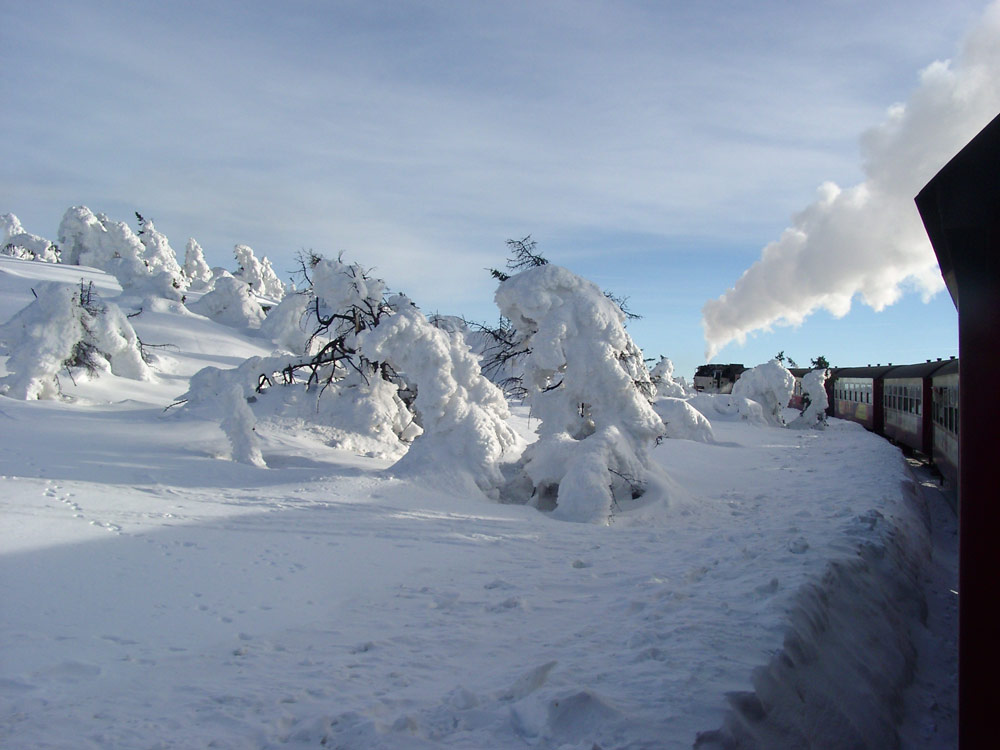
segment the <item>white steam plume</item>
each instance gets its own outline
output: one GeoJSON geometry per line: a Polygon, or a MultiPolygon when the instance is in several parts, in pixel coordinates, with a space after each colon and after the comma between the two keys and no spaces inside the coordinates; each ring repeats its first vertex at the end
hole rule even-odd
{"type": "Polygon", "coordinates": [[[922,71],[919,85],[907,104],[890,107],[885,122],[862,135],[865,181],[845,190],[830,182],[821,185],[818,200],[793,217],[793,224],[763,250],[761,256],[723,296],[705,303],[702,312],[709,361],[733,339],[742,344],[748,333],[775,325],[797,325],[818,308],[825,308],[838,318],[849,312],[854,294],[877,311],[899,300],[904,285],[917,288],[926,299],[944,287],[936,260],[913,199],[938,170],[1000,112],[1000,0],[991,4],[953,62],[935,62],[922,71]]]}

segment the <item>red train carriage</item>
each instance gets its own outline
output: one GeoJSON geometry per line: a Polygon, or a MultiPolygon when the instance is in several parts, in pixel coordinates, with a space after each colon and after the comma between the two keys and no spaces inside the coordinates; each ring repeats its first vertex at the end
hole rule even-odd
{"type": "Polygon", "coordinates": [[[958,479],[959,433],[959,360],[952,359],[934,373],[931,379],[932,401],[931,411],[932,431],[932,461],[948,481],[957,485],[958,479]]]}
{"type": "Polygon", "coordinates": [[[910,448],[928,457],[932,454],[932,375],[946,365],[940,361],[919,364],[898,366],[884,376],[884,434],[897,443],[910,448]]]}
{"type": "Polygon", "coordinates": [[[830,381],[832,394],[831,403],[832,415],[839,418],[858,422],[871,431],[882,434],[884,421],[883,400],[883,377],[894,368],[889,366],[841,368],[834,370],[830,381]]]}

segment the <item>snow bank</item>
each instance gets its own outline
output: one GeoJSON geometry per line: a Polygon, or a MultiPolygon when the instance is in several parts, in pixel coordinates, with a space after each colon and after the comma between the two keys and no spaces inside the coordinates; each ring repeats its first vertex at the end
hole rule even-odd
{"type": "Polygon", "coordinates": [[[794,377],[778,360],[772,360],[743,373],[733,386],[732,395],[735,399],[744,398],[758,402],[762,407],[765,419],[772,425],[780,426],[784,425],[782,411],[788,404],[794,390],[794,377]]]}
{"type": "Polygon", "coordinates": [[[506,422],[510,415],[503,393],[482,375],[478,362],[459,333],[451,335],[430,323],[405,296],[397,296],[388,301],[394,313],[360,338],[360,349],[370,361],[388,362],[418,393],[413,405],[423,432],[393,469],[397,474],[414,475],[455,470],[471,473],[476,485],[489,496],[497,499],[503,479],[498,464],[520,441],[506,422]]]}
{"type": "Polygon", "coordinates": [[[502,282],[494,296],[502,314],[510,320],[517,337],[515,346],[528,352],[524,361],[524,384],[534,417],[540,419],[539,440],[525,451],[524,470],[534,489],[534,502],[541,507],[553,502],[555,517],[584,522],[606,522],[618,497],[627,498],[640,492],[649,466],[648,451],[665,427],[647,400],[653,389],[639,351],[624,329],[624,312],[592,283],[558,266],[549,264],[526,269],[502,282]]]}
{"type": "Polygon", "coordinates": [[[916,657],[914,629],[927,618],[923,587],[924,567],[930,557],[929,528],[925,526],[926,508],[915,483],[906,480],[901,498],[894,501],[891,516],[874,509],[856,517],[852,523],[857,556],[831,561],[820,578],[798,591],[790,615],[790,624],[782,647],[767,664],[752,672],[753,691],[728,693],[731,709],[720,729],[699,734],[695,748],[726,750],[805,747],[844,748],[898,748],[897,726],[901,718],[904,691],[912,680],[916,657]]]}

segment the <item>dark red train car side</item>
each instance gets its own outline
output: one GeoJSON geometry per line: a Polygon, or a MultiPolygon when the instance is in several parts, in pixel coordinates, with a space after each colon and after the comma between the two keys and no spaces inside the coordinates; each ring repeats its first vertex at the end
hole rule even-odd
{"type": "Polygon", "coordinates": [[[788,407],[797,409],[801,411],[804,407],[803,402],[802,377],[807,373],[811,371],[811,368],[788,368],[795,379],[795,383],[793,393],[788,403],[788,407]]]}
{"type": "Polygon", "coordinates": [[[905,365],[897,367],[884,376],[884,435],[890,439],[928,457],[932,456],[932,376],[946,365],[940,361],[929,361],[921,364],[905,365]]]}
{"type": "Polygon", "coordinates": [[[953,486],[957,486],[959,469],[959,360],[952,359],[934,373],[931,379],[932,391],[931,419],[932,423],[932,461],[941,473],[953,486]]]}
{"type": "Polygon", "coordinates": [[[832,416],[860,423],[871,431],[882,434],[884,422],[883,395],[883,377],[894,368],[889,366],[839,368],[834,370],[831,379],[833,396],[831,400],[832,416]]]}

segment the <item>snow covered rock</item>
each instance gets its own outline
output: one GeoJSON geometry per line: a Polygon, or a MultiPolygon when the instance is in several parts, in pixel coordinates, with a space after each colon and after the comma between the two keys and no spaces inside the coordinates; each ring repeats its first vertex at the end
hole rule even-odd
{"type": "Polygon", "coordinates": [[[794,390],[795,378],[778,360],[772,360],[743,373],[733,386],[732,395],[735,399],[744,398],[755,401],[761,405],[766,420],[771,424],[777,426],[785,426],[782,411],[788,404],[794,390]]]}
{"type": "Polygon", "coordinates": [[[538,429],[539,440],[524,452],[524,470],[534,489],[533,501],[539,508],[553,502],[555,517],[582,522],[606,522],[616,500],[640,493],[649,467],[648,450],[665,428],[645,395],[653,392],[641,355],[624,328],[625,314],[596,285],[559,266],[548,264],[527,269],[501,282],[495,298],[502,314],[510,320],[516,335],[516,346],[528,352],[524,361],[524,385],[535,417],[542,421],[538,429]]]}

